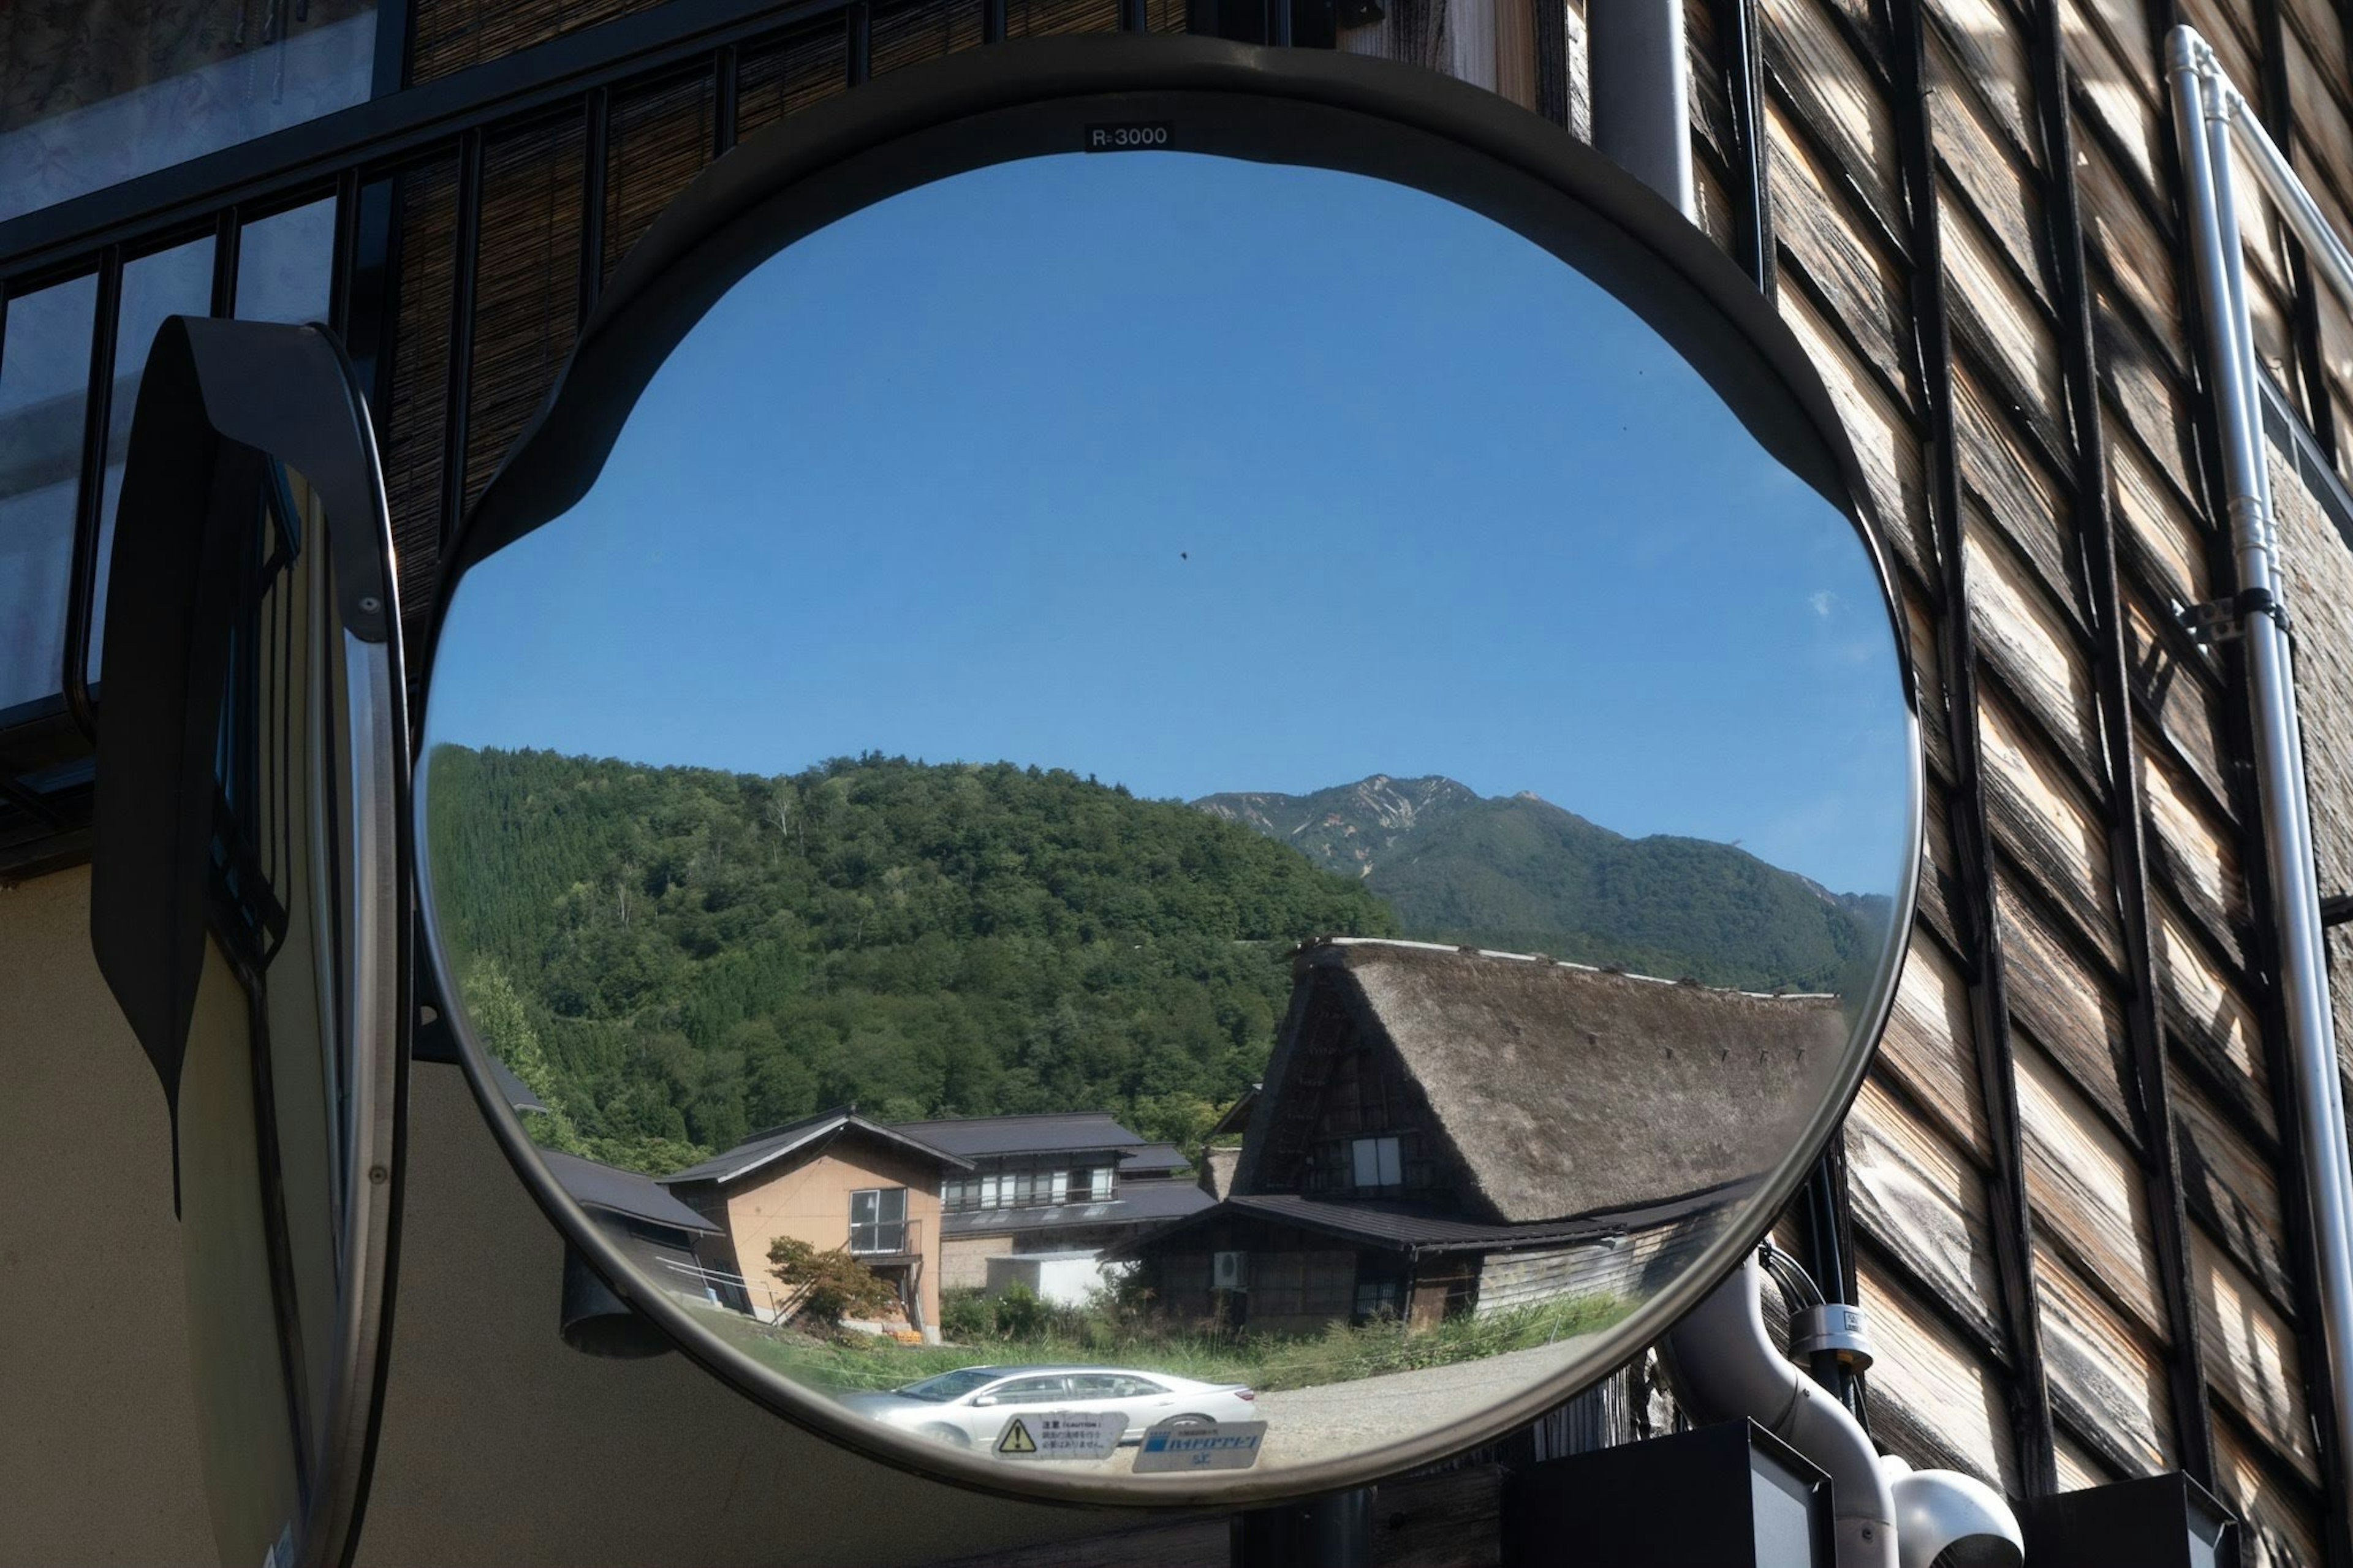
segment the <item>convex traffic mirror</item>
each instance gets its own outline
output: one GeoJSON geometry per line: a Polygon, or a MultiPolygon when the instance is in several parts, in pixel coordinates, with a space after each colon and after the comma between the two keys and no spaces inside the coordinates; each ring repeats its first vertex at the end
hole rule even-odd
{"type": "Polygon", "coordinates": [[[1683,219],[1562,135],[1469,88],[1366,61],[1132,38],[991,50],[871,87],[728,156],[657,226],[599,306],[556,395],[467,524],[433,645],[417,789],[417,871],[438,979],[476,1087],[520,1171],[590,1263],[691,1356],[797,1420],[898,1463],[999,1489],[1106,1500],[1240,1500],[1339,1486],[1463,1447],[1532,1416],[1651,1341],[1761,1234],[1845,1109],[1887,1011],[1918,860],[1915,719],[1886,585],[1826,395],[1761,299],[1683,219]]]}

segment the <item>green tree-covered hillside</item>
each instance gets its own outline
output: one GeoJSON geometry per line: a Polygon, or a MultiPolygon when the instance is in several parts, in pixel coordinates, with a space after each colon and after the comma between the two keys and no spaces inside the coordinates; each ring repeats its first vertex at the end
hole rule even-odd
{"type": "Polygon", "coordinates": [[[1389,904],[1409,935],[1618,966],[1638,973],[1756,989],[1853,991],[1876,956],[1887,917],[1887,900],[1838,897],[1733,845],[1671,836],[1629,838],[1530,794],[1486,798],[1446,777],[1401,779],[1377,776],[1306,795],[1231,794],[1204,797],[1196,807],[1290,844],[1317,864],[1354,876],[1389,904]]]}
{"type": "Polygon", "coordinates": [[[1395,918],[1375,894],[1237,823],[1057,771],[861,757],[778,778],[443,745],[427,759],[430,853],[438,914],[472,1016],[495,1050],[552,1109],[533,1121],[543,1140],[657,1174],[818,1108],[851,1100],[880,1120],[1082,1109],[1114,1110],[1143,1135],[1186,1142],[1261,1072],[1289,993],[1288,947],[1310,934],[1394,934],[1395,918]]]}

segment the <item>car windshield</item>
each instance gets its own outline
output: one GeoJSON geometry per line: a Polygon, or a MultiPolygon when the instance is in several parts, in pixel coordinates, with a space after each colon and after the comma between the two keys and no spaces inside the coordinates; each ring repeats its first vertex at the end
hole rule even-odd
{"type": "Polygon", "coordinates": [[[945,1402],[973,1392],[997,1380],[1002,1374],[983,1369],[964,1369],[940,1374],[900,1388],[894,1391],[902,1396],[931,1402],[945,1402]]]}

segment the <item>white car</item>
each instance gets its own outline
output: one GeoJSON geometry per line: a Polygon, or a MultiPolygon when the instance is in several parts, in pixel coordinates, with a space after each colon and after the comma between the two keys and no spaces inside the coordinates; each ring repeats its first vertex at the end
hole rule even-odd
{"type": "Polygon", "coordinates": [[[939,1374],[888,1392],[846,1395],[840,1402],[863,1415],[962,1447],[993,1445],[1013,1414],[1024,1408],[1044,1411],[1116,1412],[1128,1417],[1122,1443],[1138,1443],[1145,1430],[1163,1422],[1194,1424],[1255,1420],[1254,1392],[1246,1385],[1208,1383],[1159,1373],[1095,1366],[974,1366],[939,1374]]]}

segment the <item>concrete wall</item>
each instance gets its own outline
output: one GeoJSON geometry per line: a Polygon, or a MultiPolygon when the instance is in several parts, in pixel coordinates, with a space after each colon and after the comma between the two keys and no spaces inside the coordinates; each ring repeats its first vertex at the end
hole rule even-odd
{"type": "Polygon", "coordinates": [[[940,1282],[942,1289],[986,1288],[989,1282],[989,1259],[1006,1256],[1015,1250],[1010,1234],[999,1234],[978,1236],[961,1236],[944,1238],[939,1246],[940,1282]]]}
{"type": "MultiPolygon", "coordinates": [[[[357,1567],[652,1568],[914,1563],[1124,1528],[1133,1517],[1016,1504],[937,1486],[854,1457],[769,1415],[676,1355],[643,1362],[597,1361],[565,1349],[556,1332],[563,1245],[508,1170],[456,1068],[415,1068],[397,1295],[380,1451],[357,1567]]],[[[164,1095],[88,956],[88,875],[75,870],[0,891],[0,1565],[204,1564],[215,1556],[197,1461],[164,1095]]]]}

